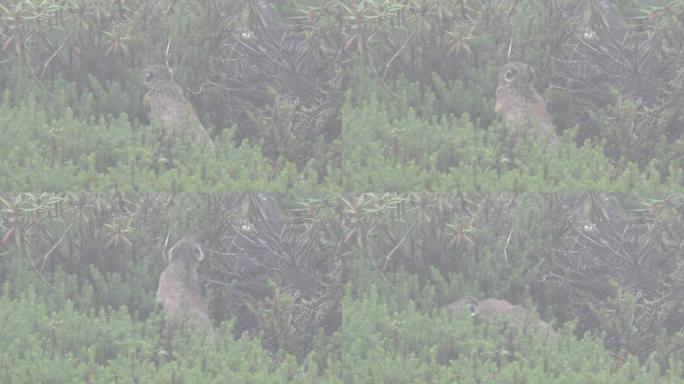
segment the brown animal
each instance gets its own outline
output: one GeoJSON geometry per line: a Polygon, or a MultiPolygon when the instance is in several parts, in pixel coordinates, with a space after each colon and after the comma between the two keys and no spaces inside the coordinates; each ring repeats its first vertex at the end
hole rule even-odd
{"type": "Polygon", "coordinates": [[[214,148],[213,142],[196,115],[191,104],[184,96],[182,88],[174,82],[171,68],[160,65],[153,65],[147,68],[145,83],[147,87],[147,91],[144,97],[144,101],[148,108],[148,115],[151,121],[161,121],[164,127],[164,141],[170,148],[178,138],[187,133],[193,135],[197,143],[206,145],[212,149],[214,148]]]}
{"type": "Polygon", "coordinates": [[[473,297],[467,297],[445,306],[446,311],[451,314],[466,310],[474,317],[485,322],[496,321],[503,321],[512,330],[521,329],[528,325],[532,326],[538,331],[548,337],[555,338],[557,334],[551,326],[523,307],[518,305],[514,305],[504,300],[492,299],[485,299],[481,301],[473,297]]]}
{"type": "Polygon", "coordinates": [[[205,331],[212,338],[213,332],[205,301],[201,294],[198,272],[198,267],[204,256],[197,240],[194,236],[185,236],[169,250],[169,264],[162,273],[159,280],[159,285],[156,296],[156,301],[162,305],[166,319],[169,325],[178,325],[187,321],[197,329],[205,331]]]}
{"type": "Polygon", "coordinates": [[[495,110],[502,115],[507,124],[516,129],[524,128],[536,130],[551,143],[555,143],[557,139],[553,124],[544,102],[535,89],[533,83],[535,76],[533,68],[527,64],[520,62],[510,62],[502,67],[499,73],[498,86],[496,90],[496,103],[495,110]]]}

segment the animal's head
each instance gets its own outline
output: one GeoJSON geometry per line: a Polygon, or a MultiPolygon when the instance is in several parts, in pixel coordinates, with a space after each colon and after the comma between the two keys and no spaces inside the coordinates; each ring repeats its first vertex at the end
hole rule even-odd
{"type": "Polygon", "coordinates": [[[453,312],[461,311],[466,309],[471,316],[477,316],[479,312],[480,302],[476,297],[468,296],[453,303],[447,306],[448,311],[453,312]]]}
{"type": "Polygon", "coordinates": [[[169,261],[171,262],[179,260],[189,264],[197,264],[204,259],[204,254],[197,235],[191,234],[186,234],[174,245],[173,245],[169,251],[169,261]]]}
{"type": "Polygon", "coordinates": [[[171,68],[167,66],[163,65],[152,65],[146,68],[146,72],[145,83],[147,87],[149,87],[160,82],[172,81],[173,76],[173,72],[171,68]]]}
{"type": "Polygon", "coordinates": [[[473,297],[467,297],[464,299],[464,303],[467,307],[469,311],[472,316],[476,316],[479,312],[480,302],[477,298],[473,297]]]}
{"type": "Polygon", "coordinates": [[[533,68],[528,64],[520,62],[511,62],[504,65],[499,72],[499,86],[508,86],[526,88],[534,82],[535,78],[535,73],[533,68]]]}

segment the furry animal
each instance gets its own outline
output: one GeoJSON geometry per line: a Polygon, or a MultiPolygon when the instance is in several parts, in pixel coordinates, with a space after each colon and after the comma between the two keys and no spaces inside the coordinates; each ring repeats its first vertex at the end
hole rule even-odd
{"type": "Polygon", "coordinates": [[[548,337],[555,338],[557,334],[552,327],[548,324],[523,307],[518,305],[514,305],[504,300],[492,299],[485,299],[481,301],[473,297],[467,297],[445,306],[447,312],[453,314],[466,309],[470,314],[480,320],[487,322],[500,320],[505,322],[512,330],[524,328],[528,324],[533,325],[536,330],[548,337]]]}
{"type": "Polygon", "coordinates": [[[212,149],[214,148],[213,142],[193,110],[192,106],[184,96],[182,88],[173,81],[173,73],[170,67],[159,65],[153,65],[147,68],[145,84],[147,88],[144,101],[148,108],[148,115],[151,121],[160,120],[164,126],[164,140],[170,148],[182,134],[188,133],[195,137],[196,142],[206,145],[212,149]]]}
{"type": "Polygon", "coordinates": [[[535,76],[533,68],[527,64],[520,62],[509,62],[500,69],[498,83],[496,91],[496,103],[495,110],[502,115],[507,124],[515,129],[526,128],[535,129],[551,143],[555,143],[557,139],[553,124],[544,102],[535,89],[533,83],[535,76]]]}
{"type": "Polygon", "coordinates": [[[204,331],[210,337],[214,336],[205,301],[201,294],[198,272],[198,267],[204,256],[197,240],[194,236],[185,236],[169,250],[169,264],[162,273],[159,280],[159,285],[156,295],[156,301],[162,305],[166,320],[171,326],[181,324],[187,321],[197,329],[204,331]]]}

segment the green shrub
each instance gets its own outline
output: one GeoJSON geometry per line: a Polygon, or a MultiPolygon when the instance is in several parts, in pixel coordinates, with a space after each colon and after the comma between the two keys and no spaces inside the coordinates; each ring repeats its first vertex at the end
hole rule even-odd
{"type": "Polygon", "coordinates": [[[226,130],[218,140],[215,154],[197,147],[191,139],[175,147],[173,159],[166,158],[159,145],[158,134],[160,127],[131,124],[125,116],[79,118],[67,108],[60,113],[40,106],[37,98],[30,97],[14,108],[7,102],[0,105],[0,132],[4,138],[0,144],[3,157],[0,167],[0,189],[6,191],[42,190],[47,191],[87,190],[92,191],[173,191],[247,191],[324,190],[337,172],[330,167],[331,178],[320,179],[314,163],[300,171],[293,164],[283,160],[274,164],[262,156],[259,146],[248,143],[236,145],[226,130]]]}
{"type": "Polygon", "coordinates": [[[38,295],[48,311],[55,311],[69,304],[80,312],[111,308],[118,311],[123,309],[138,321],[145,321],[158,311],[155,300],[158,279],[166,263],[163,257],[182,233],[200,232],[206,260],[201,265],[202,286],[206,286],[209,313],[216,324],[232,320],[234,336],[258,335],[265,350],[275,355],[289,355],[301,361],[309,359],[324,371],[339,353],[340,305],[343,278],[337,226],[334,214],[324,201],[300,200],[291,195],[278,197],[288,209],[282,220],[272,217],[281,210],[279,202],[262,201],[263,194],[171,194],[151,193],[59,195],[29,193],[3,196],[0,200],[0,284],[6,284],[8,297],[13,299],[30,290],[38,295]],[[279,220],[282,228],[275,229],[279,220]]]}
{"type": "MultiPolygon", "coordinates": [[[[275,9],[261,10],[256,1],[214,0],[199,3],[191,1],[132,2],[48,1],[41,2],[4,0],[0,12],[3,22],[0,57],[4,64],[0,69],[0,84],[11,93],[10,102],[20,103],[33,93],[38,95],[38,104],[61,117],[69,107],[80,121],[88,117],[127,116],[133,121],[148,122],[142,101],[145,69],[150,64],[170,64],[174,70],[175,78],[183,87],[205,126],[214,128],[218,136],[224,129],[235,143],[260,142],[259,148],[252,149],[283,169],[294,163],[299,173],[306,175],[315,170],[317,178],[325,178],[330,168],[339,166],[339,146],[334,143],[340,134],[339,97],[342,85],[339,64],[327,48],[323,32],[312,32],[306,19],[279,17],[275,9]],[[285,42],[278,45],[271,37],[269,28],[280,28],[287,31],[285,42]],[[264,25],[264,18],[273,25],[264,25]]],[[[299,15],[299,8],[289,3],[276,6],[286,15],[299,15]]]]}
{"type": "MultiPolygon", "coordinates": [[[[343,382],[372,382],[413,383],[417,382],[450,383],[455,381],[465,383],[564,383],[573,382],[631,383],[682,382],[682,362],[674,361],[670,370],[661,370],[652,358],[642,366],[634,356],[612,354],[597,340],[590,337],[575,339],[569,326],[555,339],[547,339],[533,332],[521,332],[510,338],[504,338],[497,324],[475,326],[471,317],[465,315],[449,319],[443,310],[418,310],[411,300],[402,300],[402,309],[393,309],[389,302],[399,297],[394,295],[386,295],[371,287],[355,299],[346,299],[343,304],[343,382]]],[[[395,288],[400,293],[406,286],[399,281],[395,288]]]]}
{"type": "Polygon", "coordinates": [[[518,0],[486,2],[453,0],[416,3],[367,1],[346,5],[333,1],[328,13],[339,16],[348,40],[347,47],[362,58],[351,61],[348,99],[343,114],[343,163],[346,190],[361,191],[451,191],[455,189],[499,191],[504,190],[560,191],[596,190],[611,191],[640,190],[653,191],[684,184],[680,170],[684,164],[681,133],[682,80],[680,64],[672,60],[681,49],[681,16],[684,9],[679,2],[656,1],[652,2],[624,1],[603,10],[598,2],[518,0]],[[546,89],[545,98],[562,142],[558,151],[535,148],[536,140],[523,141],[511,149],[508,134],[497,121],[493,108],[498,68],[507,61],[522,60],[536,67],[538,89],[546,89]],[[617,28],[623,22],[624,42],[608,41],[606,29],[617,28]],[[622,17],[621,10],[630,15],[641,14],[649,17],[622,17]],[[603,25],[606,17],[616,25],[603,25]]]}
{"type": "Polygon", "coordinates": [[[343,185],[347,191],[391,191],[414,192],[426,190],[438,192],[463,191],[511,191],[562,192],[595,190],[616,192],[632,190],[647,192],[679,191],[684,180],[680,165],[683,158],[677,154],[681,143],[677,142],[662,151],[663,160],[655,159],[643,167],[627,159],[616,163],[604,155],[601,147],[589,143],[577,148],[568,130],[557,146],[549,147],[533,136],[523,136],[513,146],[510,131],[499,122],[485,128],[477,127],[468,113],[458,116],[439,114],[435,105],[438,98],[428,91],[421,93],[415,84],[398,81],[404,91],[396,98],[383,89],[370,90],[358,103],[349,102],[343,109],[343,185]]]}
{"type": "Polygon", "coordinates": [[[411,305],[426,313],[436,305],[445,305],[469,295],[481,298],[500,298],[538,310],[544,320],[561,324],[577,320],[576,335],[602,334],[606,347],[618,354],[623,349],[643,360],[655,353],[660,357],[656,361],[666,367],[670,364],[663,356],[678,357],[683,351],[680,339],[674,336],[682,329],[681,302],[678,293],[684,285],[680,259],[682,238],[681,195],[646,199],[631,195],[468,193],[453,195],[420,194],[406,195],[368,193],[350,196],[345,201],[345,221],[350,244],[349,271],[349,292],[352,298],[362,297],[367,290],[377,290],[391,312],[405,310],[411,305]]]}
{"type": "Polygon", "coordinates": [[[133,320],[125,307],[114,310],[108,308],[79,310],[69,301],[58,308],[49,309],[42,303],[43,299],[31,286],[18,297],[10,297],[6,284],[0,299],[0,317],[4,322],[0,334],[0,341],[4,346],[0,359],[0,381],[10,383],[63,383],[160,382],[252,383],[256,382],[273,383],[300,382],[304,383],[339,382],[332,374],[324,373],[320,374],[312,359],[299,363],[291,356],[282,353],[275,359],[261,347],[258,339],[246,336],[238,340],[233,339],[229,324],[224,324],[216,342],[209,342],[188,333],[180,333],[170,345],[163,341],[163,327],[160,316],[156,315],[144,322],[133,320]]]}

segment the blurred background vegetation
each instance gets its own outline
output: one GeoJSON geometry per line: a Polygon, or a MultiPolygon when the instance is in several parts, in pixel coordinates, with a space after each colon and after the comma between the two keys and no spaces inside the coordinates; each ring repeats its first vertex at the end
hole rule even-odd
{"type": "Polygon", "coordinates": [[[146,381],[154,375],[185,377],[182,381],[240,379],[246,382],[302,380],[313,383],[335,377],[339,364],[343,274],[340,229],[334,205],[323,200],[296,199],[292,196],[256,194],[41,194],[4,194],[0,199],[0,282],[4,323],[0,339],[9,349],[0,360],[0,376],[4,382],[84,382],[90,375],[105,383],[111,375],[146,381]],[[187,232],[201,233],[205,259],[200,268],[201,284],[207,298],[210,315],[221,336],[210,344],[190,334],[166,340],[162,318],[154,293],[170,247],[187,232]],[[44,369],[32,371],[38,365],[44,369]]]}
{"type": "Polygon", "coordinates": [[[684,123],[684,0],[289,0],[280,2],[261,0],[0,0],[0,191],[103,191],[107,194],[3,194],[0,209],[0,280],[2,284],[0,341],[10,351],[0,356],[1,382],[110,382],[123,375],[137,381],[294,382],[551,382],[675,382],[683,379],[683,247],[684,123]],[[201,270],[212,319],[221,330],[219,343],[207,344],[187,334],[165,345],[161,317],[153,299],[167,244],[184,231],[202,231],[209,255],[201,270]],[[148,121],[142,102],[145,66],[168,63],[218,148],[211,154],[189,142],[179,145],[172,160],[155,153],[157,125],[148,121]],[[498,67],[511,60],[528,61],[537,71],[536,87],[546,100],[562,142],[551,149],[529,136],[512,147],[510,132],[493,110],[498,67]],[[510,339],[501,336],[496,326],[478,327],[470,318],[447,319],[439,307],[467,295],[501,298],[533,310],[561,332],[555,345],[525,333],[510,339]],[[426,191],[449,194],[389,194],[385,191],[426,191]],[[269,196],[250,192],[287,190],[292,194],[269,196]],[[375,191],[379,193],[337,194],[344,191],[375,191]]]}
{"type": "Polygon", "coordinates": [[[655,383],[684,381],[684,319],[682,315],[684,246],[684,202],[682,195],[644,197],[633,194],[490,194],[467,193],[459,195],[419,194],[360,194],[346,198],[345,229],[350,234],[349,279],[343,302],[343,376],[346,382],[361,382],[363,377],[372,377],[377,381],[408,383],[461,379],[466,382],[582,382],[586,381],[655,383]],[[560,332],[559,339],[548,340],[533,331],[507,337],[498,326],[476,326],[468,314],[454,322],[441,307],[466,296],[503,299],[535,311],[560,332]]]}
{"type": "MultiPolygon", "coordinates": [[[[10,138],[1,149],[9,155],[3,170],[8,176],[28,167],[60,170],[85,189],[104,189],[119,182],[123,167],[154,187],[198,190],[204,182],[208,191],[308,189],[329,190],[448,190],[481,186],[489,190],[523,189],[565,191],[574,183],[574,190],[671,189],[683,185],[684,147],[682,138],[684,5],[681,0],[582,0],[503,0],[481,1],[347,0],[270,2],[266,0],[152,1],[4,0],[0,9],[0,84],[4,90],[2,136],[10,138]],[[203,122],[219,140],[220,155],[201,159],[187,155],[171,162],[155,156],[142,102],[144,69],[147,65],[169,63],[203,122]],[[563,143],[558,148],[545,148],[533,138],[511,149],[509,133],[493,111],[497,69],[512,59],[528,62],[537,70],[536,88],[543,93],[563,143]],[[229,182],[222,182],[213,172],[227,169],[229,182]],[[25,115],[40,115],[38,122],[21,120],[25,115]],[[252,172],[236,173],[257,163],[252,172]],[[487,175],[481,181],[474,174],[487,175]]],[[[64,189],[49,180],[35,182],[7,176],[7,189],[20,190],[42,185],[64,189]]]]}
{"type": "Polygon", "coordinates": [[[339,110],[343,91],[341,63],[321,28],[303,16],[306,5],[272,5],[257,1],[132,1],[13,0],[0,2],[0,84],[4,92],[3,109],[3,151],[9,154],[3,170],[4,190],[66,190],[70,184],[84,190],[106,190],[113,184],[126,191],[132,188],[117,182],[122,172],[147,180],[154,191],[180,188],[193,191],[282,190],[339,184],[340,134],[341,126],[339,110]],[[143,104],[145,68],[151,64],[169,64],[202,121],[219,140],[219,154],[202,159],[188,153],[175,157],[171,163],[152,151],[156,138],[151,134],[143,104]],[[60,185],[43,178],[11,177],[25,167],[28,174],[31,168],[59,170],[68,181],[60,185]],[[33,121],[25,121],[27,115],[37,115],[33,121]]]}
{"type": "Polygon", "coordinates": [[[343,112],[345,189],[358,191],[383,190],[418,191],[426,189],[443,192],[482,186],[484,190],[509,190],[513,188],[552,191],[649,189],[644,185],[681,186],[684,161],[682,141],[682,27],[684,3],[680,1],[543,1],[525,0],[457,1],[360,1],[351,6],[338,5],[347,26],[348,47],[355,52],[349,83],[349,100],[343,112]],[[511,149],[509,134],[493,111],[498,68],[509,60],[529,62],[537,71],[536,88],[543,94],[559,134],[565,137],[559,148],[547,148],[536,140],[511,149]]]}
{"type": "Polygon", "coordinates": [[[647,197],[599,193],[556,194],[500,193],[431,194],[355,194],[318,197],[261,194],[2,194],[0,214],[0,313],[6,325],[0,329],[0,339],[9,351],[0,357],[0,375],[5,381],[34,382],[57,376],[67,383],[114,375],[145,381],[155,375],[219,381],[241,376],[247,382],[268,378],[277,382],[364,382],[363,377],[408,383],[458,377],[493,378],[527,377],[526,383],[607,378],[608,382],[676,382],[684,379],[684,321],[682,301],[684,285],[684,197],[680,194],[647,197]],[[165,336],[161,311],[153,300],[169,247],[185,232],[200,232],[206,260],[200,266],[201,282],[218,338],[214,343],[185,332],[169,341],[165,336]],[[494,323],[483,326],[465,314],[450,319],[441,307],[466,296],[502,299],[528,308],[559,331],[558,339],[547,339],[527,329],[511,336],[494,323]]]}

